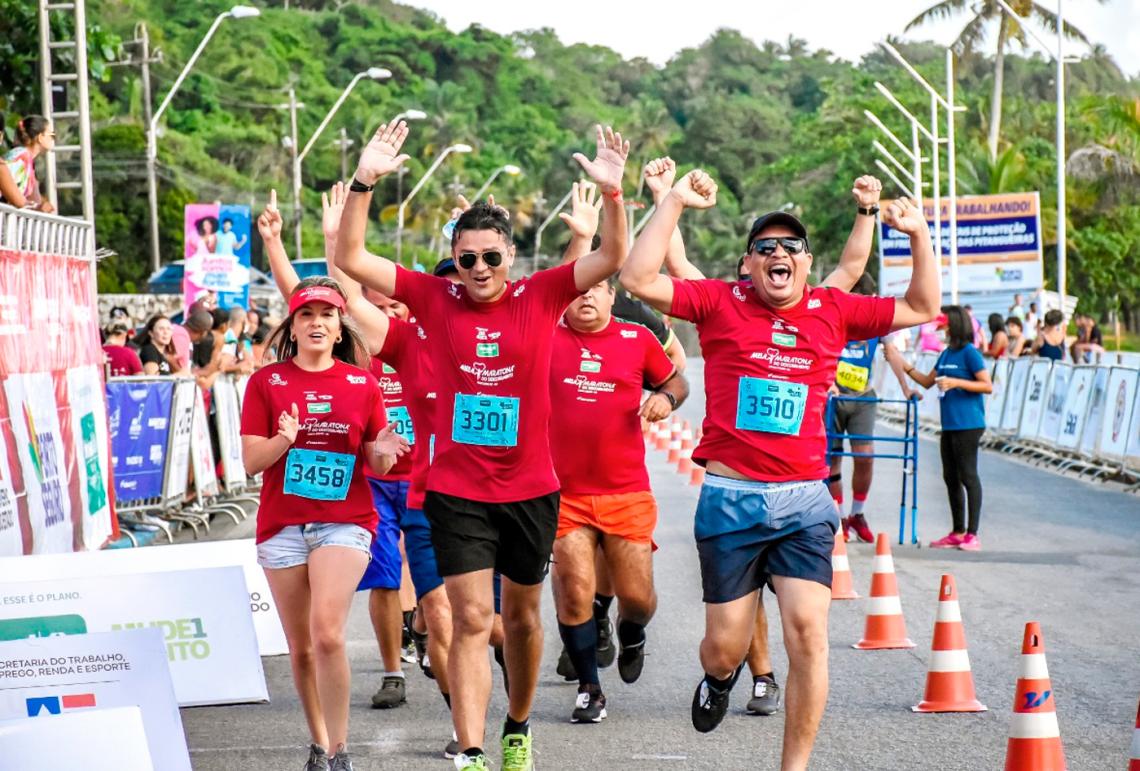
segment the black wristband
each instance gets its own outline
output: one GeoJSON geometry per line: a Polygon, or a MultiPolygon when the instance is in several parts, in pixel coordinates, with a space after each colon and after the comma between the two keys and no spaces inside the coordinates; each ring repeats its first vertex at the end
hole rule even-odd
{"type": "Polygon", "coordinates": [[[859,207],[857,209],[858,213],[862,215],[873,216],[877,214],[880,210],[880,208],[876,203],[869,208],[859,207]]]}
{"type": "Polygon", "coordinates": [[[672,410],[675,410],[677,406],[677,400],[675,396],[671,393],[666,391],[656,391],[656,393],[665,397],[670,401],[672,410]]]}
{"type": "Polygon", "coordinates": [[[354,177],[349,187],[350,192],[370,192],[374,189],[375,185],[366,185],[358,180],[354,177]]]}

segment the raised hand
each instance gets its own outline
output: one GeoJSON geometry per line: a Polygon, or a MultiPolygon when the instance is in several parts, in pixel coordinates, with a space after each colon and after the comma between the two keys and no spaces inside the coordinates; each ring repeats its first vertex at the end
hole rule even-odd
{"type": "Polygon", "coordinates": [[[884,222],[893,228],[907,235],[915,235],[929,229],[923,213],[910,198],[901,198],[890,202],[882,212],[881,216],[884,222]]]}
{"type": "Polygon", "coordinates": [[[594,183],[583,181],[573,183],[571,198],[571,214],[560,213],[559,217],[568,227],[571,231],[573,236],[587,239],[591,239],[597,231],[602,203],[597,187],[594,183]]]}
{"type": "Polygon", "coordinates": [[[347,190],[345,184],[339,180],[327,193],[322,193],[322,230],[326,239],[335,239],[339,230],[340,220],[347,197],[347,190]]]}
{"type": "Polygon", "coordinates": [[[676,164],[669,156],[652,160],[643,168],[643,175],[646,184],[655,202],[668,193],[675,183],[676,171],[676,164]]]}
{"type": "Polygon", "coordinates": [[[597,152],[595,158],[590,162],[583,153],[575,153],[573,157],[594,182],[598,184],[603,193],[610,194],[621,190],[625,164],[629,154],[629,141],[623,141],[620,133],[615,133],[609,125],[603,130],[602,125],[596,125],[597,152]]]}
{"type": "Polygon", "coordinates": [[[865,208],[869,208],[879,203],[882,189],[882,183],[876,178],[870,175],[863,175],[856,179],[853,185],[852,194],[858,206],[865,208]]]}
{"type": "Polygon", "coordinates": [[[715,206],[718,187],[711,177],[701,170],[697,169],[690,172],[674,185],[671,194],[677,196],[686,208],[704,209],[715,206]]]}
{"type": "Polygon", "coordinates": [[[297,404],[294,402],[291,406],[291,414],[282,411],[279,417],[278,424],[278,434],[284,437],[290,445],[294,444],[299,430],[299,412],[297,404]]]}
{"type": "Polygon", "coordinates": [[[280,240],[283,222],[277,206],[277,198],[276,189],[271,189],[269,200],[265,208],[257,220],[258,231],[264,241],[280,240]]]}
{"type": "Polygon", "coordinates": [[[388,423],[377,435],[373,447],[373,453],[377,455],[392,455],[399,457],[410,451],[410,445],[406,439],[396,432],[395,423],[388,423]]]}
{"type": "Polygon", "coordinates": [[[407,122],[394,120],[379,127],[362,152],[355,175],[356,179],[367,185],[373,185],[381,178],[397,170],[410,156],[406,154],[401,154],[400,150],[409,133],[407,122]]]}

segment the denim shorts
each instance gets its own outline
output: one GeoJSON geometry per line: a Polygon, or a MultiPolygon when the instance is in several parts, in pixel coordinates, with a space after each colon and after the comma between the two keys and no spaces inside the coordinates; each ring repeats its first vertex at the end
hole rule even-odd
{"type": "Polygon", "coordinates": [[[831,555],[839,519],[834,504],[823,481],[769,484],[746,482],[709,475],[702,489],[697,512],[697,545],[701,568],[704,599],[705,603],[724,603],[743,597],[767,584],[771,587],[772,575],[813,581],[830,587],[832,578],[831,555]]]}
{"type": "Polygon", "coordinates": [[[268,569],[283,569],[306,564],[310,553],[320,547],[337,546],[356,549],[370,555],[373,533],[357,525],[344,523],[318,523],[299,525],[288,525],[269,539],[257,545],[257,560],[259,565],[268,569]]]}

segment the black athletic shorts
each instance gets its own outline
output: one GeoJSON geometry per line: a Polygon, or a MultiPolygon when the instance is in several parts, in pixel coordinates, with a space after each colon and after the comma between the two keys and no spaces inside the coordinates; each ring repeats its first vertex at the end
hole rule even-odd
{"type": "Polygon", "coordinates": [[[483,503],[428,490],[425,500],[424,512],[431,525],[431,538],[440,575],[445,576],[462,574],[492,568],[514,582],[523,585],[542,584],[548,571],[557,527],[560,492],[522,501],[501,503],[483,503]]]}

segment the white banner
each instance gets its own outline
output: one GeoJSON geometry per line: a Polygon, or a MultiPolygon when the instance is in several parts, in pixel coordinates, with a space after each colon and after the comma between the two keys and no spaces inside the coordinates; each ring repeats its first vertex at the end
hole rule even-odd
{"type": "Polygon", "coordinates": [[[248,605],[248,595],[240,567],[224,567],[190,571],[161,572],[124,576],[73,577],[36,582],[11,582],[6,577],[0,585],[0,640],[27,638],[30,634],[80,633],[151,627],[162,629],[179,706],[260,702],[269,700],[248,605]]]}
{"type": "Polygon", "coordinates": [[[0,430],[0,556],[21,555],[23,550],[22,533],[19,518],[15,491],[7,467],[8,450],[6,443],[4,430],[0,430]]]}
{"type": "Polygon", "coordinates": [[[136,706],[140,708],[151,758],[160,770],[191,771],[185,736],[171,678],[163,636],[158,628],[136,630],[80,635],[57,635],[45,638],[34,637],[0,643],[0,720],[41,717],[47,720],[81,710],[136,706]]]}
{"type": "Polygon", "coordinates": [[[1000,428],[1000,423],[1007,397],[1008,383],[1008,376],[1010,365],[1009,359],[1002,358],[994,361],[991,377],[993,387],[992,392],[985,401],[985,414],[986,428],[992,431],[1000,428]]]}
{"type": "Polygon", "coordinates": [[[218,495],[219,491],[217,481],[214,457],[209,433],[208,420],[202,396],[196,389],[195,393],[191,440],[191,455],[196,493],[200,501],[218,495]]]}
{"type": "Polygon", "coordinates": [[[1008,378],[1005,403],[999,424],[999,429],[1004,432],[1011,433],[1016,432],[1021,416],[1026,394],[1029,370],[1032,365],[1032,359],[1025,357],[1019,357],[1011,362],[1008,378]]]}
{"type": "Polygon", "coordinates": [[[239,489],[245,485],[246,477],[242,455],[240,428],[241,421],[237,390],[231,378],[217,378],[213,390],[220,450],[222,458],[224,480],[227,490],[239,489]]]}
{"type": "Polygon", "coordinates": [[[179,380],[174,387],[171,414],[171,428],[163,491],[163,500],[180,499],[185,493],[189,479],[190,449],[194,415],[194,403],[198,396],[198,386],[194,380],[179,380]]]}
{"type": "Polygon", "coordinates": [[[83,546],[87,549],[100,549],[112,533],[112,515],[106,487],[110,460],[107,407],[102,374],[94,365],[67,370],[68,395],[71,410],[72,446],[75,450],[80,493],[83,546]]]}
{"type": "Polygon", "coordinates": [[[25,581],[40,581],[55,578],[81,578],[85,576],[137,575],[146,573],[170,571],[185,571],[237,565],[242,568],[249,595],[249,607],[257,637],[260,656],[283,655],[289,652],[280,619],[263,570],[256,562],[256,548],[254,539],[239,539],[150,546],[145,548],[121,549],[0,559],[0,573],[6,586],[25,581]]]}
{"type": "Polygon", "coordinates": [[[1055,362],[1050,373],[1050,380],[1039,435],[1041,440],[1051,444],[1056,442],[1061,430],[1062,419],[1072,371],[1072,365],[1064,362],[1055,362]]]}
{"type": "Polygon", "coordinates": [[[1140,387],[1137,387],[1130,418],[1125,454],[1125,464],[1134,469],[1140,469],[1140,387]]]}
{"type": "Polygon", "coordinates": [[[62,434],[59,424],[53,379],[49,373],[10,374],[4,382],[12,428],[22,469],[33,538],[33,553],[70,552],[74,549],[70,499],[62,434]]]}
{"type": "Polygon", "coordinates": [[[45,719],[29,718],[0,722],[0,745],[3,749],[5,769],[49,769],[53,771],[155,771],[156,767],[150,756],[142,713],[138,707],[120,707],[103,710],[82,710],[45,719]]]}
{"type": "Polygon", "coordinates": [[[1123,367],[1113,367],[1110,373],[1106,393],[1106,408],[1104,418],[1100,426],[1099,453],[1102,457],[1112,460],[1119,461],[1123,459],[1129,437],[1128,429],[1132,415],[1133,405],[1136,401],[1140,374],[1137,370],[1123,367]]]}
{"type": "Polygon", "coordinates": [[[1085,418],[1088,413],[1095,371],[1094,366],[1079,366],[1074,368],[1071,374],[1062,409],[1057,437],[1057,447],[1068,450],[1076,450],[1079,444],[1085,418]]]}
{"type": "Polygon", "coordinates": [[[1107,383],[1111,368],[1107,366],[1099,366],[1095,369],[1089,406],[1083,425],[1079,447],[1080,454],[1090,457],[1097,455],[1099,450],[1100,429],[1105,413],[1106,405],[1107,383]]]}
{"type": "Polygon", "coordinates": [[[1040,436],[1041,424],[1045,409],[1049,382],[1053,361],[1046,358],[1038,358],[1033,361],[1027,376],[1027,382],[1023,408],[1017,431],[1017,439],[1037,440],[1040,436]]]}

